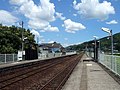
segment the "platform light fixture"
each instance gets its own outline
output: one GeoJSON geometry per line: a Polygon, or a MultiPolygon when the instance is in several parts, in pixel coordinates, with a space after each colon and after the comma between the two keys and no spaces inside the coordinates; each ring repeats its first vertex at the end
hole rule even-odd
{"type": "Polygon", "coordinates": [[[112,30],[111,30],[108,28],[106,28],[102,27],[101,29],[105,32],[109,33],[109,34],[111,37],[111,55],[113,55],[113,35],[112,30]]]}

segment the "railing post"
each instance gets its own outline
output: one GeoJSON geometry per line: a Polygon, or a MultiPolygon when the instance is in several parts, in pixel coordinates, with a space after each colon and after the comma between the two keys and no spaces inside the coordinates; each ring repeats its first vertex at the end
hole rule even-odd
{"type": "Polygon", "coordinates": [[[13,63],[14,61],[14,53],[13,55],[13,63]]]}
{"type": "Polygon", "coordinates": [[[114,70],[114,65],[113,60],[113,56],[111,56],[110,60],[111,58],[111,70],[115,71],[114,70]]]}
{"type": "Polygon", "coordinates": [[[6,53],[5,56],[5,63],[7,63],[6,60],[6,53]]]}

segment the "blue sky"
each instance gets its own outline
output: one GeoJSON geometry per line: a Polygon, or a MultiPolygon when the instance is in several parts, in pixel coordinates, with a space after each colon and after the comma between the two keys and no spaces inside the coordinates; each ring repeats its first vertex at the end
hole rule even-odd
{"type": "Polygon", "coordinates": [[[102,31],[101,28],[104,27],[108,28],[113,30],[113,33],[117,33],[120,32],[119,28],[120,14],[120,0],[0,0],[0,22],[4,25],[15,25],[20,27],[19,22],[23,21],[24,23],[24,28],[28,29],[29,28],[30,29],[32,33],[36,35],[35,39],[40,43],[52,42],[55,41],[60,43],[64,46],[68,46],[68,45],[81,43],[87,41],[94,39],[93,36],[98,36],[96,37],[101,38],[107,36],[108,34],[102,31]]]}

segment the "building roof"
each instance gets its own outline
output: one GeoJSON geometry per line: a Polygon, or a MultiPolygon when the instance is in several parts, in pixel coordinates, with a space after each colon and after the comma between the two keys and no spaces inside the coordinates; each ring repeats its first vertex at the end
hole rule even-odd
{"type": "Polygon", "coordinates": [[[39,45],[39,47],[48,48],[58,48],[63,49],[64,47],[59,43],[53,42],[55,43],[43,43],[39,45]]]}

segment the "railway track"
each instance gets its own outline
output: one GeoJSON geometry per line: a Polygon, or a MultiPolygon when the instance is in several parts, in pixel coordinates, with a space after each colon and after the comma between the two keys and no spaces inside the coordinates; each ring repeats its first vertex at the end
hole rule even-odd
{"type": "Polygon", "coordinates": [[[0,83],[0,90],[59,90],[63,84],[69,76],[73,69],[80,59],[82,55],[82,54],[80,55],[67,56],[63,58],[57,58],[53,60],[44,61],[32,64],[27,65],[23,65],[24,67],[19,68],[15,68],[12,70],[5,71],[0,73],[0,78],[1,76],[0,83]]]}
{"type": "Polygon", "coordinates": [[[53,77],[42,87],[37,90],[61,90],[62,87],[66,81],[69,77],[75,67],[79,61],[79,58],[75,58],[74,60],[76,61],[73,61],[69,64],[65,67],[67,68],[63,68],[58,74],[53,77]]]}

